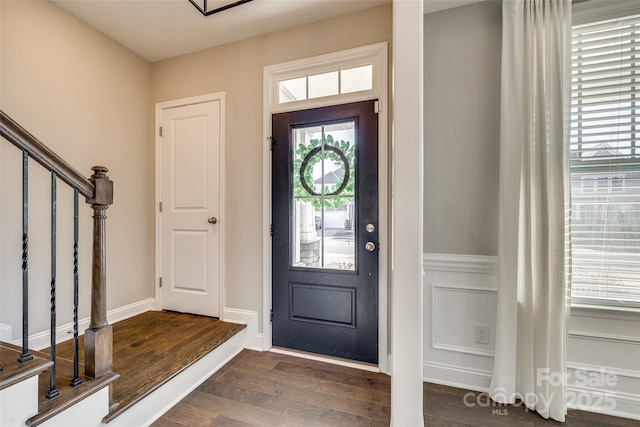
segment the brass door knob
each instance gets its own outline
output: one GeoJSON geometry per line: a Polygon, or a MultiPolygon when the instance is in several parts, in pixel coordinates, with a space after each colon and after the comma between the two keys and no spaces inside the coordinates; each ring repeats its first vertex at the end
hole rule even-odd
{"type": "Polygon", "coordinates": [[[216,224],[217,222],[217,218],[215,217],[210,217],[208,220],[209,223],[212,224],[216,224]]]}

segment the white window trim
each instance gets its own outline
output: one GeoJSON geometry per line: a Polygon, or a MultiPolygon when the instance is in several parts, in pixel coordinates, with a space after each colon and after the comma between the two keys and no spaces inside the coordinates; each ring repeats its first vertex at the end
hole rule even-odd
{"type": "Polygon", "coordinates": [[[572,25],[578,25],[600,20],[612,19],[618,17],[640,13],[640,3],[636,0],[589,0],[572,5],[572,25]]]}
{"type": "Polygon", "coordinates": [[[378,100],[379,172],[378,178],[379,190],[379,284],[378,307],[378,367],[381,372],[390,372],[388,333],[388,278],[390,261],[389,216],[389,197],[388,193],[389,173],[388,160],[389,140],[388,65],[388,42],[374,44],[337,52],[264,67],[263,80],[263,237],[263,350],[269,350],[272,346],[271,322],[270,317],[272,294],[272,254],[270,230],[271,220],[271,155],[269,139],[271,135],[271,116],[277,113],[329,106],[369,100],[378,100]],[[311,99],[279,103],[279,81],[308,75],[360,66],[373,64],[372,89],[363,91],[311,99]]]}
{"type": "Polygon", "coordinates": [[[265,67],[264,76],[265,101],[268,100],[268,108],[271,114],[289,111],[294,111],[374,99],[381,99],[382,87],[386,87],[387,68],[386,70],[387,42],[376,44],[289,62],[265,67]],[[372,88],[368,90],[282,103],[279,102],[279,89],[278,85],[280,81],[357,67],[366,65],[373,65],[372,88]]]}
{"type": "MultiPolygon", "coordinates": [[[[585,24],[590,22],[611,19],[631,15],[640,14],[640,3],[636,0],[619,0],[615,1],[607,0],[590,0],[577,3],[572,6],[572,25],[576,25],[585,24]]],[[[571,298],[571,310],[573,314],[577,310],[612,312],[633,314],[634,317],[640,313],[640,307],[633,305],[629,306],[601,300],[590,301],[584,298],[571,298]]],[[[595,184],[592,191],[597,191],[595,184]]]]}

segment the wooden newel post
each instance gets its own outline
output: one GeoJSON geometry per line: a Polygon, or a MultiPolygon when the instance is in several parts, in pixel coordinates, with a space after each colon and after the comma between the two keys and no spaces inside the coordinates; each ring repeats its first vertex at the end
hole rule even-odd
{"type": "Polygon", "coordinates": [[[101,166],[92,167],[94,173],[89,180],[95,185],[94,197],[86,200],[93,210],[93,244],[92,267],[91,313],[89,327],[85,332],[85,373],[88,377],[97,378],[112,371],[112,328],[107,319],[106,284],[106,210],[113,201],[113,183],[107,176],[108,169],[101,166]]]}

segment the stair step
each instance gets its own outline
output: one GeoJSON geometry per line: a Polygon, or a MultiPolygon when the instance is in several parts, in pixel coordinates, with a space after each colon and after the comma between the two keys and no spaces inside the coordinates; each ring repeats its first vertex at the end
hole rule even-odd
{"type": "Polygon", "coordinates": [[[0,391],[10,386],[37,375],[46,370],[52,365],[52,362],[45,357],[45,358],[34,355],[34,359],[24,363],[18,362],[18,358],[22,353],[21,347],[8,343],[0,342],[0,365],[3,369],[0,373],[0,391]]]}
{"type": "Polygon", "coordinates": [[[61,396],[51,400],[45,399],[39,401],[39,413],[26,421],[26,426],[34,427],[39,425],[68,409],[112,383],[120,376],[114,373],[109,373],[97,379],[91,379],[83,376],[83,383],[75,388],[70,386],[66,383],[58,386],[58,390],[61,396]]]}
{"type": "MultiPolygon", "coordinates": [[[[178,328],[185,335],[192,335],[187,339],[182,339],[178,346],[174,345],[180,338],[174,337],[173,345],[169,342],[164,348],[160,347],[161,343],[157,342],[158,348],[156,354],[144,360],[132,361],[124,358],[115,360],[116,370],[121,363],[124,377],[114,386],[113,393],[114,402],[118,403],[102,421],[108,423],[140,402],[162,386],[183,372],[240,332],[245,329],[247,325],[227,323],[211,318],[199,318],[189,315],[180,315],[180,317],[192,316],[196,324],[200,324],[200,329],[193,327],[191,332],[178,328]],[[126,371],[125,364],[136,365],[136,370],[126,371]]],[[[173,326],[178,325],[178,320],[174,318],[173,326]]],[[[163,313],[162,318],[170,314],[163,313]]],[[[168,331],[163,334],[170,336],[168,331]]],[[[135,350],[131,355],[135,357],[135,350]]]]}
{"type": "MultiPolygon", "coordinates": [[[[122,374],[122,378],[116,382],[120,375],[113,372],[95,380],[84,376],[84,352],[80,350],[80,377],[83,382],[75,388],[70,386],[73,376],[73,341],[67,341],[56,345],[56,387],[60,395],[51,401],[44,396],[50,388],[49,350],[31,351],[34,359],[44,362],[44,367],[34,375],[38,375],[38,413],[27,420],[26,425],[32,427],[43,424],[58,415],[62,415],[50,422],[57,423],[71,412],[62,414],[84,399],[86,404],[100,396],[87,399],[109,385],[112,404],[102,422],[106,423],[114,421],[119,425],[139,425],[139,422],[119,424],[120,415],[129,413],[125,418],[150,420],[144,401],[157,391],[163,408],[172,401],[175,387],[189,389],[193,379],[178,379],[185,370],[196,366],[196,377],[204,379],[214,367],[227,358],[229,352],[243,346],[243,335],[237,335],[246,325],[226,323],[213,318],[169,312],[148,312],[114,324],[114,370],[122,374]],[[223,351],[213,356],[212,351],[221,346],[223,351]],[[137,410],[140,405],[146,408],[137,410]]],[[[14,346],[14,352],[7,360],[17,360],[21,349],[14,346]]],[[[4,375],[11,368],[3,361],[4,375]]],[[[79,347],[84,348],[84,337],[80,337],[79,347]]],[[[154,415],[158,408],[151,408],[154,415]]],[[[35,413],[35,405],[33,410],[27,417],[35,413]]],[[[154,398],[154,406],[158,399],[154,398]]]]}
{"type": "MultiPolygon", "coordinates": [[[[73,361],[60,357],[56,357],[56,387],[60,395],[53,399],[47,399],[44,395],[50,386],[50,371],[43,372],[39,378],[39,388],[41,396],[39,395],[38,414],[27,420],[26,425],[33,427],[41,424],[111,384],[119,378],[119,374],[113,373],[109,373],[99,378],[95,379],[83,375],[84,367],[80,366],[80,376],[82,383],[74,388],[70,384],[73,377],[73,361]]],[[[33,353],[41,357],[46,356],[46,353],[35,351],[33,353]]]]}

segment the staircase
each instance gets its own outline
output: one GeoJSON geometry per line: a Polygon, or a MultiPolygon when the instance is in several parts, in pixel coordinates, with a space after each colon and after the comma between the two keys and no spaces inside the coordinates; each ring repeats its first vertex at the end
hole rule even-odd
{"type": "MultiPolygon", "coordinates": [[[[21,347],[4,343],[0,343],[0,358],[4,369],[0,374],[0,426],[91,427],[125,427],[149,425],[214,373],[225,365],[245,347],[246,333],[245,325],[235,325],[205,318],[201,323],[214,322],[220,324],[202,333],[203,324],[186,334],[190,343],[169,356],[163,352],[160,344],[151,356],[132,362],[132,357],[142,353],[136,352],[115,358],[121,368],[127,366],[134,370],[121,378],[112,373],[95,380],[85,377],[82,385],[74,388],[65,386],[71,376],[73,364],[65,358],[70,342],[59,344],[58,349],[63,356],[57,359],[57,369],[61,399],[48,400],[44,395],[48,386],[50,361],[47,354],[36,351],[32,352],[34,359],[27,364],[20,364],[17,360],[21,353],[21,347]],[[163,359],[179,360],[182,366],[168,366],[163,359]],[[116,403],[109,405],[114,399],[116,403]]],[[[129,334],[115,334],[116,340],[125,340],[132,349],[138,347],[140,340],[131,340],[129,334]]],[[[135,317],[147,316],[155,312],[148,312],[135,317]]],[[[164,316],[163,312],[152,316],[164,316]]],[[[154,343],[149,342],[146,347],[154,343]]]]}
{"type": "MultiPolygon", "coordinates": [[[[22,212],[22,260],[21,264],[22,276],[22,338],[20,348],[6,343],[1,343],[0,376],[0,404],[2,408],[2,425],[39,425],[94,395],[103,395],[107,397],[106,406],[109,407],[109,385],[119,377],[112,370],[112,330],[107,320],[106,296],[106,210],[113,200],[113,183],[108,179],[106,167],[94,166],[92,177],[86,178],[6,114],[0,110],[0,135],[7,141],[22,151],[22,204],[14,207],[22,212]],[[50,327],[50,353],[45,354],[31,350],[29,346],[29,273],[31,267],[29,257],[29,196],[30,160],[35,161],[51,175],[50,236],[50,305],[49,309],[50,327]],[[74,214],[73,233],[73,253],[68,257],[73,266],[73,331],[74,353],[73,360],[60,360],[56,357],[57,287],[57,268],[58,264],[57,233],[58,183],[69,186],[73,192],[73,210],[74,214]],[[78,276],[79,238],[79,196],[84,196],[93,211],[93,245],[91,249],[92,269],[90,325],[85,332],[84,361],[84,374],[80,373],[78,338],[78,294],[80,285],[78,276]],[[37,401],[37,383],[47,376],[48,390],[42,403],[37,401]],[[36,384],[36,393],[30,392],[36,384]],[[31,399],[30,393],[34,395],[35,403],[31,399]],[[15,404],[16,399],[25,404],[15,404]]],[[[44,270],[48,266],[37,265],[38,272],[44,270]]]]}
{"type": "Polygon", "coordinates": [[[0,373],[0,415],[0,425],[12,426],[23,425],[26,420],[38,413],[38,380],[40,373],[50,368],[52,361],[36,356],[28,363],[19,363],[18,359],[22,353],[19,347],[4,343],[0,343],[0,359],[3,369],[0,373]]]}
{"type": "MultiPolygon", "coordinates": [[[[113,200],[113,184],[107,175],[108,170],[101,166],[93,166],[91,178],[86,178],[6,114],[0,110],[0,136],[22,151],[22,199],[19,206],[6,206],[2,209],[19,209],[22,217],[22,239],[15,245],[22,248],[21,268],[22,272],[22,339],[18,345],[0,341],[0,427],[26,426],[63,427],[112,426],[147,426],[231,359],[245,347],[246,331],[243,327],[226,326],[224,336],[214,338],[202,333],[200,338],[207,340],[206,346],[214,345],[216,349],[180,357],[182,366],[170,372],[156,372],[158,367],[151,359],[144,363],[156,368],[142,375],[161,379],[156,386],[140,385],[131,396],[140,395],[123,406],[113,402],[113,386],[119,375],[113,372],[113,329],[107,320],[106,297],[106,211],[113,200]],[[31,266],[29,247],[30,232],[29,227],[29,166],[35,162],[51,175],[50,237],[50,264],[31,266]],[[50,269],[49,348],[46,352],[30,349],[29,312],[29,270],[40,272],[50,269]],[[84,249],[78,247],[79,196],[84,196],[93,214],[93,244],[87,256],[91,261],[90,304],[91,308],[89,325],[82,336],[78,323],[78,296],[80,288],[85,289],[78,278],[78,257],[84,249]],[[73,307],[72,340],[60,345],[60,355],[56,349],[63,340],[56,336],[58,311],[56,266],[68,260],[73,266],[73,307]],[[59,263],[57,249],[57,187],[59,183],[69,186],[73,192],[73,254],[61,254],[59,263]]],[[[41,340],[37,340],[38,348],[46,347],[41,340]]]]}

